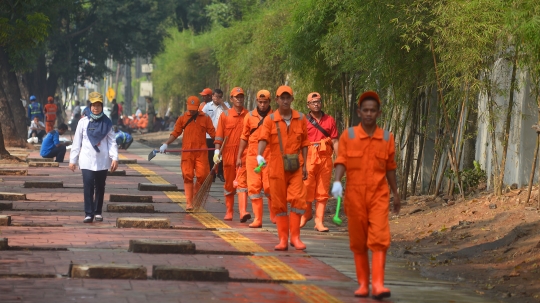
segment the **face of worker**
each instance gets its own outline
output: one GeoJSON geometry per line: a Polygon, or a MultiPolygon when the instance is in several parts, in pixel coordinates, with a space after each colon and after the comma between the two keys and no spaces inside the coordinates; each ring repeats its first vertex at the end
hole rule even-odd
{"type": "Polygon", "coordinates": [[[259,110],[259,111],[264,112],[268,109],[270,105],[270,101],[268,100],[257,100],[257,106],[259,110]]]}
{"type": "Polygon", "coordinates": [[[39,120],[39,118],[38,117],[34,117],[33,120],[35,124],[38,124],[39,120]]]}
{"type": "Polygon", "coordinates": [[[197,114],[198,110],[189,110],[189,111],[192,116],[196,114],[197,114]]]}
{"type": "Polygon", "coordinates": [[[95,102],[91,104],[91,110],[94,115],[96,115],[100,114],[103,110],[103,104],[100,102],[95,102]]]}
{"type": "Polygon", "coordinates": [[[216,105],[220,105],[223,101],[223,94],[219,94],[215,93],[212,96],[212,100],[216,105]]]}
{"type": "Polygon", "coordinates": [[[361,105],[359,109],[357,109],[357,113],[360,118],[362,123],[366,126],[372,126],[376,124],[376,119],[380,116],[381,112],[380,107],[378,102],[374,100],[366,100],[361,103],[361,105]]]}
{"type": "Polygon", "coordinates": [[[234,107],[243,107],[244,103],[244,96],[243,94],[239,94],[239,95],[232,97],[231,96],[231,100],[232,102],[234,107]]]}
{"type": "Polygon", "coordinates": [[[211,95],[203,95],[202,97],[203,101],[207,103],[211,101],[213,96],[211,95]]]}
{"type": "Polygon", "coordinates": [[[60,129],[59,127],[58,132],[61,136],[62,135],[67,131],[64,129],[60,129]]]}
{"type": "Polygon", "coordinates": [[[308,103],[308,107],[311,112],[317,113],[321,111],[322,107],[322,102],[320,98],[316,98],[318,99],[314,99],[309,102],[308,103]]]}
{"type": "Polygon", "coordinates": [[[290,95],[291,94],[284,92],[286,93],[283,93],[279,96],[277,98],[277,102],[279,106],[280,110],[281,109],[287,110],[291,108],[291,103],[293,102],[294,98],[294,97],[290,95]]]}

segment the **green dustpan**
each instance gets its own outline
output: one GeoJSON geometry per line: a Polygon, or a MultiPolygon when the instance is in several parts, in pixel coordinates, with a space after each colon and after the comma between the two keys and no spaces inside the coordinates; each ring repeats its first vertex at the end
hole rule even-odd
{"type": "Polygon", "coordinates": [[[333,218],[333,223],[339,226],[342,224],[342,221],[339,216],[340,209],[342,197],[338,197],[337,200],[337,204],[335,216],[333,218]]]}

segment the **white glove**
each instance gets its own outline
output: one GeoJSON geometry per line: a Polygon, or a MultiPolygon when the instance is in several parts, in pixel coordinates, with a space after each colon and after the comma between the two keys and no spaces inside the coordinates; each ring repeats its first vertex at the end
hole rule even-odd
{"type": "Polygon", "coordinates": [[[257,155],[257,161],[258,165],[265,164],[266,164],[266,161],[262,155],[257,155]]]}
{"type": "Polygon", "coordinates": [[[342,197],[343,192],[343,188],[341,182],[337,181],[336,180],[333,184],[332,190],[331,191],[332,195],[336,198],[338,197],[342,197]]]}
{"type": "Polygon", "coordinates": [[[215,164],[217,164],[221,162],[220,154],[220,150],[216,149],[214,153],[214,155],[213,160],[215,164]]]}
{"type": "Polygon", "coordinates": [[[168,145],[167,144],[163,144],[160,148],[160,150],[159,148],[160,153],[165,153],[167,148],[168,148],[168,145]]]}

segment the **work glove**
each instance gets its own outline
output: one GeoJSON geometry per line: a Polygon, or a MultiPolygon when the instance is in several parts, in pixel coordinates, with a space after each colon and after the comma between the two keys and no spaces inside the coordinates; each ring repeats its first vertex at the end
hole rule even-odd
{"type": "Polygon", "coordinates": [[[332,194],[335,198],[342,197],[343,192],[343,188],[341,182],[337,181],[336,180],[333,184],[333,186],[331,192],[332,194]]]}
{"type": "Polygon", "coordinates": [[[160,153],[165,153],[167,148],[168,148],[168,145],[167,144],[163,144],[160,148],[160,150],[159,148],[160,153]]]}
{"type": "Polygon", "coordinates": [[[221,150],[216,149],[214,153],[214,155],[213,160],[215,164],[217,164],[221,162],[220,151],[221,150]]]}
{"type": "Polygon", "coordinates": [[[264,164],[263,165],[267,162],[266,161],[262,155],[257,155],[257,161],[258,165],[264,164]]]}

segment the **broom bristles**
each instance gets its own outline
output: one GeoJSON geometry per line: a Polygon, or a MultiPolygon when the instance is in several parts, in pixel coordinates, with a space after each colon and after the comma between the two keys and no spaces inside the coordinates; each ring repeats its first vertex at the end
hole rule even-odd
{"type": "Polygon", "coordinates": [[[204,207],[209,194],[210,189],[212,185],[214,176],[214,170],[212,170],[212,172],[208,175],[196,194],[195,195],[193,199],[193,203],[192,203],[194,211],[198,210],[204,207]]]}

